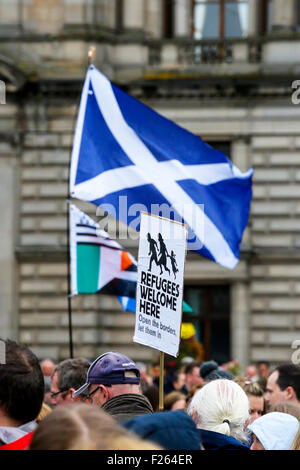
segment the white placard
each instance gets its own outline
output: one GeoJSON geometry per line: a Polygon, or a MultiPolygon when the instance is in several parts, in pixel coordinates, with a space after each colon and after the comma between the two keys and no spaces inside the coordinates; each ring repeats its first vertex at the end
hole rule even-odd
{"type": "Polygon", "coordinates": [[[136,301],[136,321],[133,341],[151,347],[168,354],[177,357],[179,348],[180,340],[182,312],[184,268],[186,253],[186,239],[187,233],[185,225],[164,218],[141,212],[140,236],[138,262],[138,275],[136,301]]]}

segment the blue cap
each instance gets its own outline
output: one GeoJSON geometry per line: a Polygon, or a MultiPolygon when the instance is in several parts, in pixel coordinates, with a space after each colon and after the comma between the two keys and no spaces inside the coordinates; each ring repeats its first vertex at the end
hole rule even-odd
{"type": "Polygon", "coordinates": [[[116,351],[111,351],[99,356],[91,365],[88,369],[86,383],[74,392],[72,396],[75,397],[83,393],[86,393],[90,384],[101,384],[105,385],[122,384],[140,384],[140,372],[135,363],[128,357],[116,351]],[[133,371],[137,377],[125,377],[125,371],[133,371]]]}

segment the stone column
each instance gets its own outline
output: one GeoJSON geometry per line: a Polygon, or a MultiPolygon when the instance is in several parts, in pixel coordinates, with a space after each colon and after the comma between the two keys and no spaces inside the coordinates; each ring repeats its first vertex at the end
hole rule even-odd
{"type": "Polygon", "coordinates": [[[123,25],[124,29],[142,30],[144,28],[145,12],[145,4],[144,0],[123,0],[123,25]]]}
{"type": "Polygon", "coordinates": [[[55,34],[61,31],[64,21],[64,5],[63,0],[50,0],[46,1],[42,0],[23,0],[22,5],[23,28],[26,30],[39,33],[55,34]]]}
{"type": "Polygon", "coordinates": [[[20,12],[18,0],[0,0],[0,23],[1,31],[2,33],[2,28],[17,28],[18,25],[20,21],[20,12]]]}
{"type": "Polygon", "coordinates": [[[191,7],[190,2],[186,2],[186,0],[176,0],[175,2],[174,29],[174,33],[175,37],[190,37],[191,19],[191,7]]]}
{"type": "Polygon", "coordinates": [[[294,0],[274,0],[274,4],[272,28],[272,32],[286,32],[293,31],[294,21],[295,8],[295,4],[294,0]]]}
{"type": "Polygon", "coordinates": [[[231,291],[231,326],[230,324],[231,332],[231,357],[238,359],[243,369],[246,367],[249,361],[250,321],[250,312],[248,287],[247,283],[238,281],[232,284],[231,291]]]}
{"type": "Polygon", "coordinates": [[[161,0],[148,0],[146,4],[146,20],[145,29],[152,37],[157,38],[161,38],[162,26],[162,6],[163,4],[161,0]]]}
{"type": "MultiPolygon", "coordinates": [[[[0,337],[4,339],[18,339],[17,334],[17,292],[18,292],[16,271],[17,269],[14,250],[16,241],[16,235],[17,208],[16,201],[18,192],[17,187],[17,162],[10,144],[6,143],[0,143],[0,181],[1,193],[0,204],[1,224],[0,241],[1,245],[0,254],[0,322],[1,326],[0,333],[0,337]]],[[[7,106],[5,105],[0,105],[0,111],[7,106]]]]}
{"type": "MultiPolygon", "coordinates": [[[[237,139],[232,142],[231,149],[231,159],[233,163],[239,170],[243,172],[247,172],[251,167],[249,153],[249,144],[243,139],[237,139]]],[[[244,232],[242,240],[242,244],[243,248],[250,249],[251,245],[251,231],[249,226],[247,226],[244,232]]]]}
{"type": "Polygon", "coordinates": [[[258,2],[261,0],[248,0],[248,6],[249,10],[248,16],[249,20],[248,29],[248,36],[255,36],[257,33],[257,24],[258,24],[257,20],[259,12],[259,6],[258,2]]]}

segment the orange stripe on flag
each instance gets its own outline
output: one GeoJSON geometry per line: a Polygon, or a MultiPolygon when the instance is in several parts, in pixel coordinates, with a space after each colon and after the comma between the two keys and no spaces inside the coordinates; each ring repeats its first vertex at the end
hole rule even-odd
{"type": "Polygon", "coordinates": [[[122,251],[121,256],[121,271],[124,270],[125,270],[130,266],[132,265],[132,261],[127,251],[122,251]]]}

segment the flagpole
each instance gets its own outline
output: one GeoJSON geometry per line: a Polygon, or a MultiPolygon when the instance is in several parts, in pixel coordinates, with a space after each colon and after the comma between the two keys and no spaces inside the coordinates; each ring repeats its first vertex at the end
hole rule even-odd
{"type": "MultiPolygon", "coordinates": [[[[70,163],[69,166],[68,190],[67,203],[67,260],[68,266],[67,270],[68,282],[68,319],[69,341],[69,351],[70,359],[74,357],[73,335],[72,316],[72,298],[71,287],[72,289],[71,282],[71,267],[70,244],[70,202],[71,196],[69,191],[70,185],[70,163]]],[[[88,54],[88,67],[92,64],[93,56],[94,58],[95,49],[94,47],[90,47],[88,54]]],[[[76,120],[76,116],[74,116],[74,121],[73,130],[74,132],[76,120]]]]}
{"type": "Polygon", "coordinates": [[[69,352],[70,358],[74,358],[73,351],[74,353],[73,344],[73,339],[72,316],[72,307],[71,284],[71,272],[70,265],[71,261],[70,250],[70,211],[69,200],[67,200],[67,213],[68,211],[67,218],[67,252],[68,274],[68,318],[69,340],[69,352]]]}

